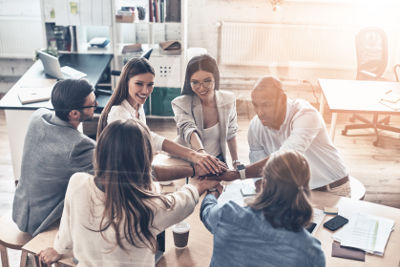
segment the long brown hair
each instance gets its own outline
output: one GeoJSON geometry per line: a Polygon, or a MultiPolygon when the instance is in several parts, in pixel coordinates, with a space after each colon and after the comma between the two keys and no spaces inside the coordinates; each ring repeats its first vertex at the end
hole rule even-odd
{"type": "Polygon", "coordinates": [[[174,207],[174,201],[169,201],[163,196],[152,192],[151,171],[151,164],[153,157],[152,149],[149,132],[146,126],[139,121],[135,120],[129,120],[125,121],[116,121],[108,125],[104,130],[99,137],[94,156],[95,179],[103,185],[105,195],[104,212],[100,224],[100,231],[104,237],[103,232],[110,227],[115,231],[115,239],[118,246],[125,250],[122,240],[126,239],[129,244],[138,247],[142,247],[146,246],[155,251],[156,239],[148,228],[153,224],[155,206],[148,200],[156,198],[160,199],[167,209],[174,207]]]}
{"type": "Polygon", "coordinates": [[[150,73],[155,74],[154,69],[146,58],[133,58],[129,60],[123,68],[117,86],[105,107],[102,112],[98,123],[97,134],[97,139],[107,124],[107,118],[112,106],[121,104],[123,100],[128,99],[129,93],[129,80],[133,77],[139,74],[150,73]]]}
{"type": "Polygon", "coordinates": [[[310,193],[309,185],[310,175],[310,169],[307,161],[301,153],[294,151],[285,151],[283,152],[276,152],[271,155],[266,164],[263,171],[263,185],[262,191],[258,194],[253,202],[248,205],[254,209],[262,211],[266,219],[270,222],[273,227],[283,227],[288,230],[293,231],[300,231],[302,227],[308,225],[311,219],[313,211],[308,197],[310,193]]]}

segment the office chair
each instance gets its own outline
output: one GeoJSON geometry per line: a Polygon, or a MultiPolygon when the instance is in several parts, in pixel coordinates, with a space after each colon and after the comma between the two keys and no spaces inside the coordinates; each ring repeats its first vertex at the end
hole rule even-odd
{"type": "MultiPolygon", "coordinates": [[[[381,28],[369,27],[361,30],[355,37],[355,42],[357,61],[357,71],[356,80],[365,80],[386,81],[382,76],[387,66],[388,60],[388,46],[386,33],[381,28]]],[[[378,121],[378,115],[374,113],[372,121],[354,113],[350,120],[353,124],[345,125],[345,127],[342,131],[342,135],[347,135],[347,130],[360,129],[373,128],[377,134],[376,124],[388,124],[390,119],[390,115],[378,121]],[[355,124],[354,125],[355,120],[358,120],[364,123],[355,124]]]]}

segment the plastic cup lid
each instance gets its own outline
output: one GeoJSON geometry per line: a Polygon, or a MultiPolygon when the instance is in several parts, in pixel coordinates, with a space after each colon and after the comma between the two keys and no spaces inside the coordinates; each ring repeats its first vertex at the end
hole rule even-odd
{"type": "Polygon", "coordinates": [[[190,229],[190,224],[186,222],[181,222],[179,223],[174,225],[172,230],[174,231],[172,232],[179,233],[184,233],[189,231],[190,229]]]}

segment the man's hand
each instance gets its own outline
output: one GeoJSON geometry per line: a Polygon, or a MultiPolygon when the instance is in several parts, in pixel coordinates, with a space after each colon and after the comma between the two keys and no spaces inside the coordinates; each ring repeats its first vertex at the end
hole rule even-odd
{"type": "Polygon", "coordinates": [[[56,250],[52,248],[48,248],[46,249],[39,252],[41,253],[38,254],[40,261],[41,261],[47,264],[51,264],[56,262],[61,259],[62,255],[58,254],[56,250]]]}
{"type": "Polygon", "coordinates": [[[210,173],[214,174],[218,174],[223,172],[227,170],[227,165],[215,157],[208,154],[195,152],[196,153],[192,160],[192,161],[195,165],[196,176],[203,176],[210,173]]]}
{"type": "Polygon", "coordinates": [[[218,185],[219,183],[219,181],[215,180],[201,179],[197,178],[194,178],[190,179],[189,183],[195,186],[197,189],[199,193],[199,195],[202,195],[206,190],[214,187],[218,185]]]}

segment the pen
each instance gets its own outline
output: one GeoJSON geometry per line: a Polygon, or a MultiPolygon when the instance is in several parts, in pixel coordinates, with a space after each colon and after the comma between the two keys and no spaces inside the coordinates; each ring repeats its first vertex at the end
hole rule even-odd
{"type": "Polygon", "coordinates": [[[388,90],[385,94],[388,94],[392,92],[392,90],[388,90]]]}

